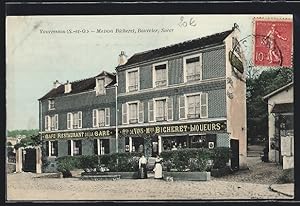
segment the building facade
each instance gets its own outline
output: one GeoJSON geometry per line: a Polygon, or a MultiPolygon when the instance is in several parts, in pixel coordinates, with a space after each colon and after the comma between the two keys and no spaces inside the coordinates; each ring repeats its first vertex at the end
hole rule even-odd
{"type": "Polygon", "coordinates": [[[292,82],[272,92],[263,98],[268,102],[268,116],[269,148],[269,160],[272,162],[276,162],[282,165],[283,169],[294,168],[294,99],[294,91],[293,82],[292,82]]]}
{"type": "Polygon", "coordinates": [[[67,88],[68,84],[59,86],[40,99],[40,125],[42,136],[47,139],[56,141],[48,143],[49,152],[57,156],[88,154],[103,154],[101,149],[97,153],[93,152],[98,140],[108,140],[109,143],[100,143],[108,146],[109,150],[103,152],[144,152],[146,156],[154,156],[165,150],[174,150],[182,148],[217,147],[233,147],[236,154],[236,163],[241,167],[246,167],[246,92],[245,77],[243,69],[243,57],[239,47],[239,31],[236,25],[230,30],[205,37],[157,49],[135,54],[127,60],[124,53],[120,53],[119,64],[116,69],[116,76],[106,73],[112,81],[105,87],[106,91],[102,96],[97,95],[96,87],[101,84],[96,82],[97,78],[79,81],[80,82],[90,81],[91,85],[77,92],[64,93],[62,88],[67,88]],[[96,122],[94,111],[99,108],[103,110],[104,116],[108,118],[107,109],[109,109],[109,123],[95,128],[96,122]],[[52,152],[53,144],[57,149],[57,154],[52,152]],[[56,109],[50,109],[54,103],[56,109]],[[76,144],[75,139],[82,142],[76,144]],[[115,84],[118,79],[117,90],[115,84]],[[98,136],[94,136],[97,130],[98,136]],[[50,127],[51,131],[47,131],[50,127]]]}

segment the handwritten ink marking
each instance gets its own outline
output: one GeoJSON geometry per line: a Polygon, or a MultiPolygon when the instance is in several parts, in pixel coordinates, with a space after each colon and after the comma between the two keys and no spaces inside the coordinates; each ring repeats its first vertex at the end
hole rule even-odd
{"type": "Polygon", "coordinates": [[[181,27],[193,26],[194,28],[197,24],[196,25],[196,20],[192,17],[193,18],[189,18],[189,19],[187,22],[183,16],[180,17],[180,22],[177,24],[181,27]]]}

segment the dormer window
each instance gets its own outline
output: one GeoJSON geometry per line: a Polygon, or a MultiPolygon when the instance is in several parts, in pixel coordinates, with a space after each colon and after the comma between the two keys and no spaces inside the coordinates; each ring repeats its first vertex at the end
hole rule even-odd
{"type": "Polygon", "coordinates": [[[101,95],[105,94],[105,79],[103,78],[98,78],[100,79],[96,79],[96,93],[97,95],[101,95]]]}
{"type": "Polygon", "coordinates": [[[184,58],[185,78],[185,82],[190,82],[197,81],[201,80],[202,76],[201,71],[202,73],[202,55],[200,54],[195,55],[189,56],[184,58]]]}
{"type": "Polygon", "coordinates": [[[167,86],[167,62],[165,62],[163,63],[154,64],[153,66],[153,87],[162,87],[167,86]]]}
{"type": "Polygon", "coordinates": [[[55,108],[55,103],[54,99],[49,99],[48,102],[48,109],[50,110],[54,110],[55,108]]]}

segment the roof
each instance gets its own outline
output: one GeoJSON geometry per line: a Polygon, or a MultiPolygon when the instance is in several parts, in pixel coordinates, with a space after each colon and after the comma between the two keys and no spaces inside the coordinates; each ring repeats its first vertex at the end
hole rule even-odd
{"type": "Polygon", "coordinates": [[[96,76],[90,78],[79,80],[72,82],[70,82],[72,86],[72,89],[70,93],[64,93],[64,85],[66,84],[62,84],[56,88],[54,88],[51,90],[45,95],[38,100],[40,100],[57,97],[57,96],[61,96],[66,95],[80,93],[86,91],[92,90],[95,88],[96,84],[96,78],[103,76],[107,76],[111,78],[113,81],[107,85],[106,84],[106,88],[111,86],[115,84],[116,82],[116,76],[115,74],[104,71],[102,72],[96,76]]]}
{"type": "Polygon", "coordinates": [[[282,91],[284,91],[285,89],[289,89],[288,88],[293,86],[293,81],[284,86],[268,94],[263,97],[263,99],[268,99],[273,96],[281,92],[282,91]]]}
{"type": "Polygon", "coordinates": [[[231,34],[234,28],[233,29],[219,33],[218,33],[200,38],[195,39],[176,44],[175,44],[160,48],[139,53],[134,54],[133,56],[129,58],[126,64],[118,66],[117,68],[118,68],[142,62],[149,60],[155,59],[160,57],[178,53],[180,52],[192,50],[205,47],[208,46],[216,45],[222,43],[223,43],[224,39],[230,34],[231,34]]]}
{"type": "Polygon", "coordinates": [[[284,103],[280,104],[275,104],[271,112],[272,113],[285,113],[289,112],[293,113],[294,111],[294,104],[292,103],[284,103]]]}

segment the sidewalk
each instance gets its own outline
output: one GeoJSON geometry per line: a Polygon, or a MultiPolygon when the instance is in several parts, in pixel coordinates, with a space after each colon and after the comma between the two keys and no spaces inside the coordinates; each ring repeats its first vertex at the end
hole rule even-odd
{"type": "Polygon", "coordinates": [[[269,186],[269,189],[275,192],[285,195],[289,197],[293,197],[294,195],[294,184],[290,184],[292,183],[288,184],[273,184],[269,186]]]}

